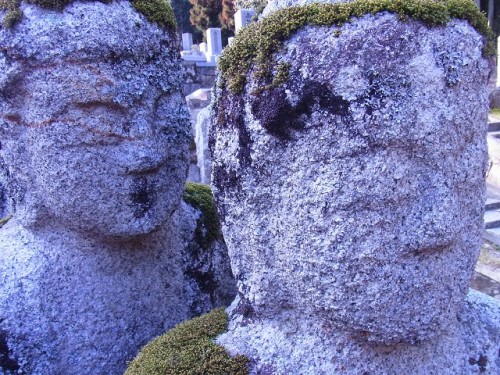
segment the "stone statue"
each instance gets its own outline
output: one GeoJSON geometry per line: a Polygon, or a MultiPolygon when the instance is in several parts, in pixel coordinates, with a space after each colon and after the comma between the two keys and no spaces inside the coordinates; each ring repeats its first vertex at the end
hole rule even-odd
{"type": "Polygon", "coordinates": [[[0,374],[120,374],[140,347],[154,337],[191,316],[221,304],[220,297],[231,290],[230,284],[224,291],[213,296],[219,274],[230,274],[229,267],[223,268],[224,258],[221,243],[205,246],[208,254],[216,247],[219,271],[204,270],[209,264],[194,266],[188,261],[209,256],[196,254],[201,248],[194,243],[200,212],[182,201],[188,163],[189,117],[181,91],[182,75],[175,32],[152,23],[127,0],[107,4],[100,2],[76,2],[57,12],[22,2],[23,18],[12,28],[0,28],[0,166],[13,217],[0,230],[0,374]]]}
{"type": "MultiPolygon", "coordinates": [[[[357,18],[340,20],[338,25],[325,25],[328,20],[350,12],[315,4],[308,8],[286,9],[270,15],[241,33],[222,56],[212,135],[214,191],[234,272],[238,282],[239,296],[230,309],[231,327],[217,340],[233,354],[246,354],[253,362],[252,373],[263,374],[499,374],[500,304],[491,298],[468,289],[482,239],[485,190],[488,61],[484,56],[485,38],[464,20],[454,19],[438,27],[424,23],[415,15],[380,10],[357,18]],[[256,56],[245,72],[235,56],[256,56]],[[325,26],[300,25],[306,18],[325,26]],[[273,48],[283,35],[292,35],[273,50],[263,48],[273,48]],[[252,44],[256,35],[263,35],[259,45],[252,44]],[[297,30],[284,29],[296,21],[297,30]]],[[[348,5],[358,8],[360,1],[348,5]]]]}

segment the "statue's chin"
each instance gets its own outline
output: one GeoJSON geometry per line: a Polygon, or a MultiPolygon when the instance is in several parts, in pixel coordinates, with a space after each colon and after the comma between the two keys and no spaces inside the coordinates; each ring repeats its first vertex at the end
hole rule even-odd
{"type": "Polygon", "coordinates": [[[118,227],[109,228],[108,230],[99,230],[98,228],[88,231],[94,234],[95,237],[99,237],[104,240],[125,241],[144,238],[150,235],[166,225],[167,218],[162,218],[162,220],[159,219],[155,220],[133,220],[127,225],[121,225],[118,227]]]}
{"type": "Polygon", "coordinates": [[[113,219],[112,214],[106,218],[98,218],[93,222],[80,221],[74,218],[55,218],[51,216],[39,217],[35,221],[31,218],[21,218],[21,224],[29,230],[34,230],[46,228],[51,228],[50,230],[69,234],[73,233],[78,237],[90,239],[94,241],[111,242],[128,242],[146,238],[168,224],[169,218],[168,213],[162,213],[161,217],[152,217],[136,218],[132,216],[127,222],[123,217],[119,222],[113,219]]]}

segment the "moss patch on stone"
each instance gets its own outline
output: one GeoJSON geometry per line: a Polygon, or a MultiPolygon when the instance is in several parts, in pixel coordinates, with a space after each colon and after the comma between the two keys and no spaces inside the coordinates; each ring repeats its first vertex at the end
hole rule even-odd
{"type": "Polygon", "coordinates": [[[150,22],[158,24],[161,27],[167,29],[176,29],[176,23],[174,13],[169,1],[165,0],[131,0],[132,4],[137,11],[145,15],[150,22]]]}
{"type": "Polygon", "coordinates": [[[0,220],[0,228],[2,228],[12,217],[12,215],[9,215],[5,217],[1,219],[0,220]]]}
{"type": "MultiPolygon", "coordinates": [[[[130,0],[134,8],[140,13],[144,14],[147,19],[152,23],[156,23],[161,27],[168,30],[176,30],[176,23],[174,13],[169,1],[167,0],[130,0]]],[[[2,25],[7,28],[13,27],[17,21],[21,20],[22,16],[22,12],[19,7],[21,0],[0,0],[0,10],[8,10],[2,21],[2,25]]],[[[75,0],[23,0],[28,3],[35,4],[41,7],[50,9],[61,10],[75,0]]],[[[111,0],[87,0],[90,1],[97,1],[110,4],[111,0]]]]}
{"type": "Polygon", "coordinates": [[[212,341],[217,336],[227,331],[228,319],[224,309],[220,308],[202,316],[183,323],[159,337],[155,339],[144,347],[126,370],[125,375],[245,375],[249,374],[248,367],[248,359],[243,356],[236,356],[231,358],[226,350],[212,341]]]}
{"type": "Polygon", "coordinates": [[[187,183],[186,186],[183,198],[185,202],[195,208],[200,210],[201,214],[197,222],[197,227],[195,231],[195,237],[196,241],[203,249],[207,249],[214,241],[221,240],[222,238],[218,214],[210,187],[207,185],[195,183],[187,183]]]}
{"type": "Polygon", "coordinates": [[[486,17],[471,0],[357,0],[350,3],[324,4],[313,3],[308,5],[281,9],[264,18],[262,21],[250,24],[238,34],[232,44],[224,49],[219,61],[219,67],[222,77],[221,84],[228,87],[233,93],[241,93],[246,83],[247,74],[252,68],[256,78],[262,78],[271,82],[270,87],[275,87],[283,83],[283,79],[287,77],[286,67],[275,68],[274,54],[279,51],[284,42],[300,29],[306,26],[341,26],[356,17],[383,12],[396,13],[402,21],[411,18],[421,21],[430,27],[443,26],[453,19],[462,19],[468,21],[485,39],[483,52],[484,56],[492,56],[495,52],[495,37],[488,25],[486,17]]]}
{"type": "Polygon", "coordinates": [[[22,13],[19,8],[19,0],[0,0],[0,11],[6,11],[1,23],[3,27],[7,28],[11,28],[14,24],[20,20],[22,16],[22,13]]]}

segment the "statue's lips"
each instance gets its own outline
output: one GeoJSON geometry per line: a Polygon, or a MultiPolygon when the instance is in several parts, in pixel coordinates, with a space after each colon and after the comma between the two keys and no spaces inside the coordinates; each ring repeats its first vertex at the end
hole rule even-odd
{"type": "Polygon", "coordinates": [[[406,253],[409,255],[430,255],[436,253],[440,253],[444,252],[449,251],[457,244],[455,239],[442,240],[444,239],[430,239],[415,245],[409,245],[406,249],[406,253]]]}
{"type": "Polygon", "coordinates": [[[147,175],[156,174],[158,173],[164,168],[168,161],[169,160],[165,159],[164,160],[157,162],[159,161],[153,162],[146,162],[137,166],[131,167],[127,167],[125,173],[128,175],[147,175]]]}

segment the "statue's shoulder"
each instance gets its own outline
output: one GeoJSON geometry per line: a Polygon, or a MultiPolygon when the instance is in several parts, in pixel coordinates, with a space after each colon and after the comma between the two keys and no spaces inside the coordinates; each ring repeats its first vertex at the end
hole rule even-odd
{"type": "Polygon", "coordinates": [[[5,221],[0,227],[0,269],[9,268],[12,270],[16,267],[14,266],[23,263],[23,259],[31,258],[31,254],[33,253],[33,246],[34,242],[33,235],[27,230],[16,220],[13,218],[5,221]]]}
{"type": "Polygon", "coordinates": [[[24,230],[22,226],[14,219],[10,216],[7,217],[0,220],[0,249],[6,248],[12,245],[13,242],[17,242],[23,235],[24,230]]]}
{"type": "Polygon", "coordinates": [[[500,363],[497,362],[498,353],[500,352],[500,301],[487,295],[471,289],[468,294],[461,312],[458,316],[459,321],[461,325],[461,334],[468,353],[468,362],[472,369],[478,370],[482,373],[489,374],[496,374],[500,373],[500,363]]]}
{"type": "Polygon", "coordinates": [[[487,323],[492,324],[497,326],[498,331],[500,327],[500,300],[496,299],[485,294],[472,289],[471,288],[466,298],[464,307],[461,316],[468,319],[472,318],[479,319],[487,323]]]}

